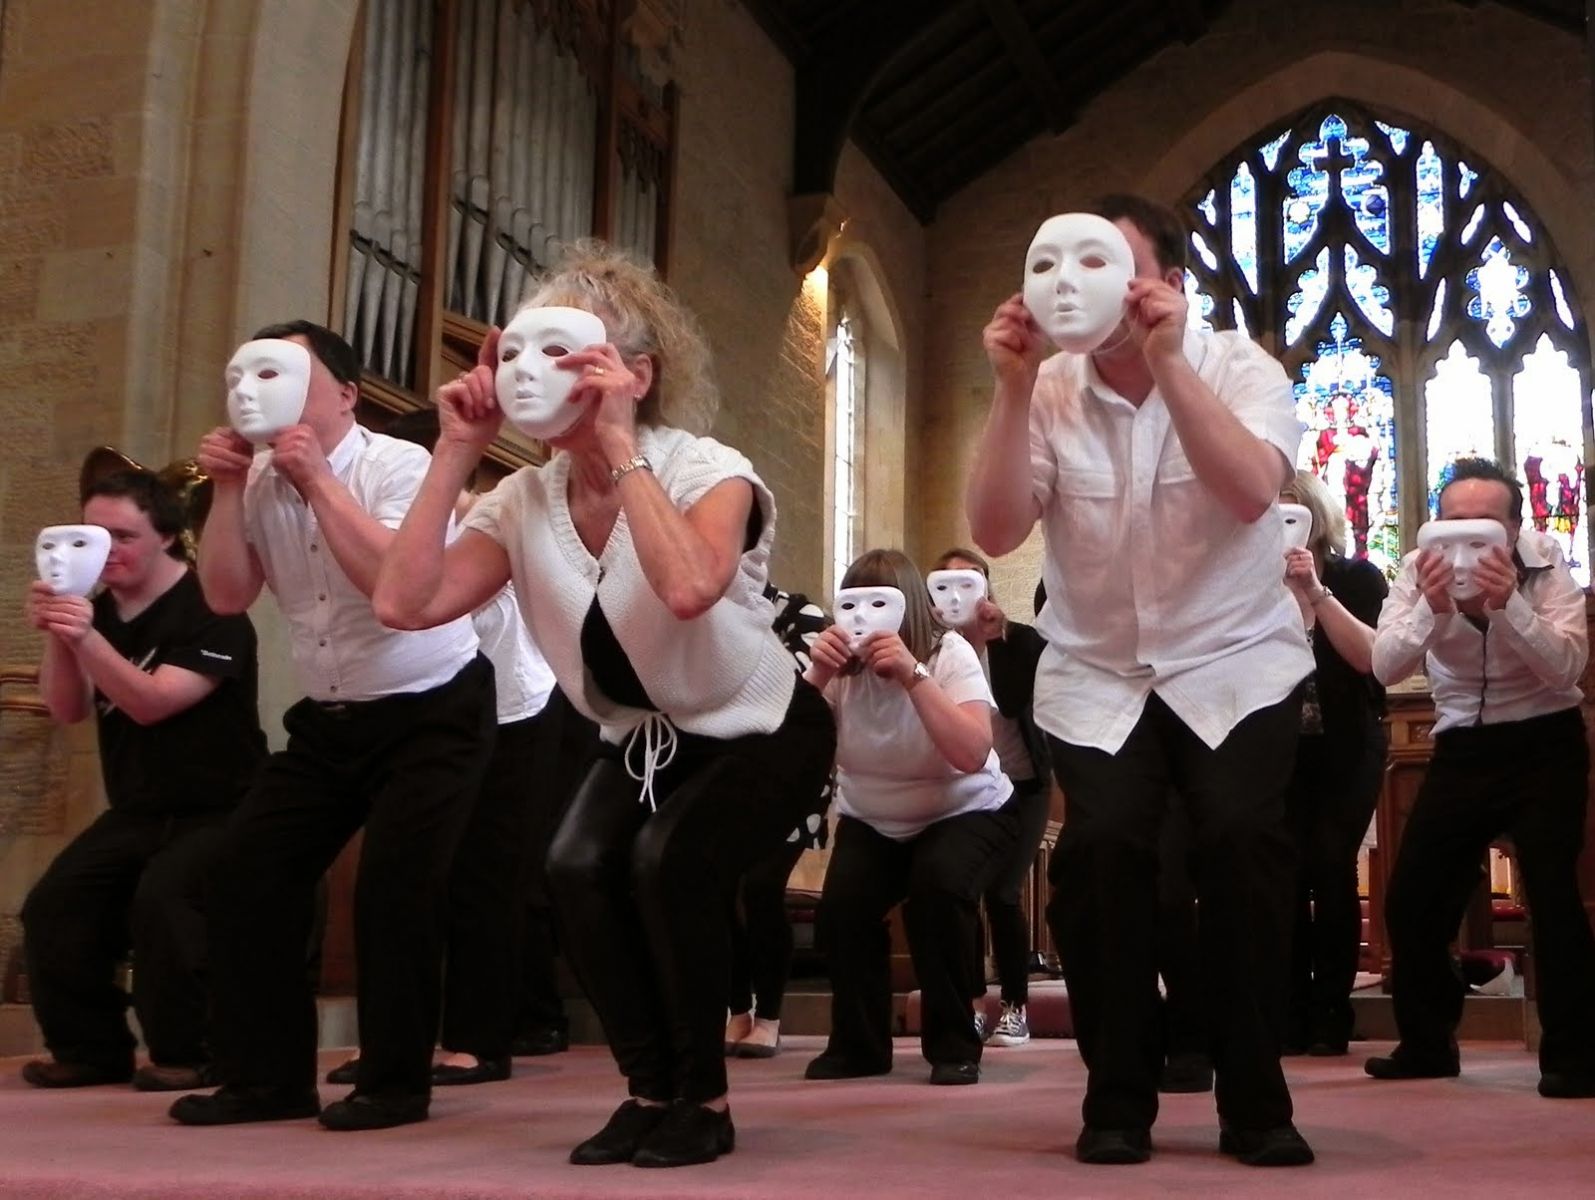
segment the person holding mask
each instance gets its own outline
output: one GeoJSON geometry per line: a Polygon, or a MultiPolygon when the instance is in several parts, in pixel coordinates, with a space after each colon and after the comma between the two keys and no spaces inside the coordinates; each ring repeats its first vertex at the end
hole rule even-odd
{"type": "Polygon", "coordinates": [[[604,745],[554,837],[548,867],[569,959],[598,1014],[631,1094],[599,1132],[572,1150],[572,1163],[669,1167],[711,1161],[735,1146],[722,1044],[731,958],[725,896],[750,865],[774,852],[820,803],[834,747],[834,724],[821,696],[795,674],[764,594],[775,522],[774,499],[746,457],[690,430],[707,426],[716,402],[703,335],[654,272],[599,242],[575,244],[501,334],[490,330],[475,368],[438,391],[441,433],[427,478],[382,566],[374,601],[385,624],[422,629],[471,612],[513,578],[522,614],[569,701],[600,726],[604,745]],[[555,452],[547,464],[518,471],[476,503],[458,539],[445,544],[451,508],[508,409],[521,430],[543,436],[555,452]]]}

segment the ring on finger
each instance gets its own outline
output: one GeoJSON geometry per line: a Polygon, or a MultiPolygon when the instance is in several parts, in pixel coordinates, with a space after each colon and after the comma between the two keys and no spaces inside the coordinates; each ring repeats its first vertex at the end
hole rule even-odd
{"type": "Polygon", "coordinates": [[[607,368],[602,365],[598,365],[592,368],[592,375],[603,375],[607,373],[607,368]]]}

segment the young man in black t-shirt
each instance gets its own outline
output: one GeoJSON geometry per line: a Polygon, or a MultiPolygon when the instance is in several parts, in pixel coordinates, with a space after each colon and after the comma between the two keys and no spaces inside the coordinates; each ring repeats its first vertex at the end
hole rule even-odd
{"type": "Polygon", "coordinates": [[[82,519],[110,530],[112,546],[95,600],[54,595],[44,583],[32,584],[26,606],[30,623],[47,636],[39,687],[54,719],[69,724],[95,714],[108,810],[65,848],[29,894],[22,913],[33,1007],[52,1057],[26,1063],[23,1078],[41,1088],[133,1081],[143,1091],[203,1087],[208,1065],[202,964],[204,923],[197,902],[211,848],[266,752],[258,720],[256,637],[248,616],[218,617],[208,609],[180,545],[184,511],[177,497],[150,473],[127,470],[90,487],[82,519]],[[134,1073],[134,1040],[124,1017],[126,998],[114,981],[116,966],[133,950],[133,1002],[152,1062],[134,1073]]]}

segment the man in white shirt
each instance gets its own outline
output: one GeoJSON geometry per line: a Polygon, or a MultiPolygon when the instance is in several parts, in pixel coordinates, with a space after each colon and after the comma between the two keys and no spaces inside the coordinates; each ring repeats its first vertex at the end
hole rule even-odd
{"type": "Polygon", "coordinates": [[[1495,548],[1472,570],[1480,591],[1467,599],[1452,599],[1452,566],[1430,550],[1407,555],[1381,615],[1373,651],[1374,674],[1389,685],[1426,666],[1436,711],[1433,759],[1404,829],[1385,908],[1393,959],[1392,992],[1400,1042],[1392,1054],[1367,1060],[1367,1073],[1381,1079],[1456,1076],[1460,1069],[1455,1033],[1465,991],[1448,949],[1480,877],[1479,865],[1493,839],[1510,834],[1528,893],[1538,985],[1537,1005],[1542,1029],[1540,1094],[1549,1097],[1595,1097],[1595,940],[1579,894],[1576,864],[1584,839],[1589,756],[1578,683],[1589,652],[1585,598],[1552,537],[1522,528],[1523,487],[1495,462],[1462,458],[1439,495],[1441,518],[1499,520],[1515,550],[1495,548]]]}
{"type": "Polygon", "coordinates": [[[1039,520],[1047,543],[1043,574],[1048,600],[1036,624],[1048,643],[1038,670],[1034,707],[1066,799],[1067,820],[1052,862],[1053,899],[1049,909],[1089,1078],[1076,1156],[1088,1163],[1138,1163],[1149,1158],[1162,1059],[1155,946],[1159,838],[1172,790],[1187,802],[1196,844],[1207,1009],[1211,1014],[1222,1150],[1253,1166],[1310,1163],[1313,1154],[1292,1124],[1292,1104],[1279,1062],[1294,876],[1283,798],[1298,735],[1301,682],[1313,668],[1299,613],[1282,584],[1281,529],[1274,502],[1290,474],[1301,431],[1283,369],[1241,334],[1188,331],[1184,292],[1185,232],[1175,213],[1136,196],[1106,197],[1094,210],[1123,231],[1135,256],[1124,321],[1093,354],[1046,354],[1043,334],[1017,294],[999,306],[983,337],[996,377],[995,398],[969,483],[968,515],[976,543],[994,556],[1016,550],[1039,520]]]}
{"type": "Polygon", "coordinates": [[[284,715],[288,747],[271,757],[232,823],[218,855],[210,908],[214,1057],[222,1089],[179,1099],[170,1114],[184,1124],[209,1125],[314,1116],[335,1130],[383,1128],[426,1118],[430,1095],[432,1045],[437,1034],[446,883],[456,845],[480,784],[495,729],[494,681],[468,617],[422,632],[396,632],[379,624],[368,600],[381,558],[427,469],[430,456],[418,446],[371,433],[354,423],[360,360],[341,336],[307,321],[263,329],[256,337],[295,340],[310,350],[310,382],[300,423],[284,430],[261,455],[229,427],[202,438],[198,460],[216,487],[200,548],[199,575],[207,600],[218,613],[241,612],[268,586],[290,625],[294,664],[307,695],[284,715]],[[316,1012],[304,961],[317,883],[345,844],[364,827],[355,905],[361,1055],[354,1093],[321,1111],[315,1087],[316,1012]]]}

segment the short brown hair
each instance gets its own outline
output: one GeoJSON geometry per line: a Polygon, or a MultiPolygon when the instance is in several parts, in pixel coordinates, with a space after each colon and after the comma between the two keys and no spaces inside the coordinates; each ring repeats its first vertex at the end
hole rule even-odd
{"type": "Polygon", "coordinates": [[[987,598],[995,602],[991,587],[989,562],[977,552],[968,548],[955,546],[946,550],[936,559],[933,570],[945,570],[951,561],[960,560],[973,564],[986,580],[987,598]]]}
{"type": "Polygon", "coordinates": [[[895,587],[905,595],[905,612],[899,636],[916,659],[922,662],[927,660],[939,641],[940,632],[933,616],[927,585],[917,565],[902,551],[895,549],[872,549],[860,555],[849,567],[840,584],[841,588],[864,587],[895,587]]]}
{"type": "Polygon", "coordinates": [[[1111,221],[1127,220],[1150,240],[1159,267],[1163,270],[1186,270],[1189,262],[1188,233],[1185,223],[1173,209],[1144,197],[1127,193],[1111,193],[1098,198],[1088,210],[1111,221]]]}

